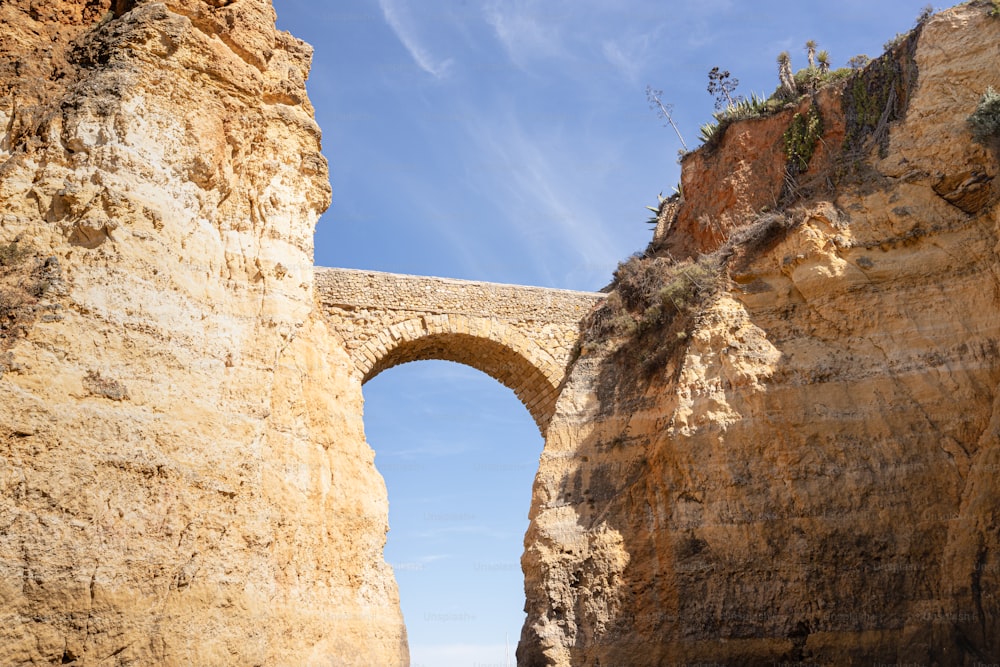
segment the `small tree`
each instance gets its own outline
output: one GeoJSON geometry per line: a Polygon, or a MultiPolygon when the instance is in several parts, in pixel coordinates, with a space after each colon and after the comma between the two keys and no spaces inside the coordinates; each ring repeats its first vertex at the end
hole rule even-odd
{"type": "Polygon", "coordinates": [[[741,98],[733,95],[739,83],[738,79],[732,78],[728,70],[723,71],[717,66],[712,68],[708,74],[709,80],[707,91],[715,97],[715,109],[718,110],[728,107],[734,106],[741,98]]]}
{"type": "Polygon", "coordinates": [[[787,51],[782,51],[777,58],[779,68],[778,72],[780,85],[790,95],[796,95],[797,89],[792,72],[790,56],[787,51]]]}
{"type": "Polygon", "coordinates": [[[824,50],[817,53],[817,60],[820,74],[825,74],[829,73],[830,69],[830,60],[828,51],[824,50]]]}
{"type": "Polygon", "coordinates": [[[807,53],[807,57],[810,69],[814,69],[816,66],[816,41],[809,39],[805,44],[805,48],[807,53]]]}
{"type": "Polygon", "coordinates": [[[870,62],[870,58],[864,54],[860,54],[849,59],[847,63],[849,67],[853,70],[861,70],[870,62]]]}
{"type": "Polygon", "coordinates": [[[661,100],[663,94],[662,90],[653,89],[647,84],[646,91],[647,99],[650,105],[650,109],[654,110],[660,118],[666,121],[673,128],[681,143],[684,152],[688,151],[686,144],[678,128],[672,118],[673,104],[663,104],[661,100]]]}

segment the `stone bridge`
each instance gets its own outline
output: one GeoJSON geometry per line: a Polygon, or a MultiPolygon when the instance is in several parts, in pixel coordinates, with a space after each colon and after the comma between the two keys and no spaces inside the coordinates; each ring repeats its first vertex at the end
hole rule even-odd
{"type": "Polygon", "coordinates": [[[531,414],[543,435],[555,409],[555,404],[580,335],[580,323],[604,294],[398,274],[317,267],[315,271],[315,297],[329,327],[340,337],[352,359],[357,376],[363,382],[396,365],[412,361],[434,359],[452,361],[472,366],[512,389],[531,414]]]}

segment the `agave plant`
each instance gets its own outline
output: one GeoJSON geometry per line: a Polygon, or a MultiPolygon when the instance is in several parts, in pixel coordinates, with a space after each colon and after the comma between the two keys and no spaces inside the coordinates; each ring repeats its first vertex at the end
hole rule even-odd
{"type": "Polygon", "coordinates": [[[645,221],[649,224],[658,224],[660,214],[663,206],[668,199],[662,196],[662,190],[658,195],[658,203],[657,207],[649,206],[644,207],[653,213],[653,215],[645,221]]]}
{"type": "Polygon", "coordinates": [[[749,98],[745,98],[730,106],[720,113],[714,114],[717,120],[740,120],[757,117],[763,114],[766,109],[767,98],[762,95],[758,95],[751,91],[749,98]]]}
{"type": "Polygon", "coordinates": [[[723,110],[713,113],[714,122],[706,123],[700,127],[700,138],[705,145],[713,145],[720,140],[726,129],[732,123],[736,121],[759,117],[769,112],[768,99],[751,91],[750,97],[741,99],[723,110]]]}
{"type": "Polygon", "coordinates": [[[719,122],[710,122],[702,125],[700,128],[700,137],[703,143],[710,144],[715,136],[719,129],[719,122]]]}

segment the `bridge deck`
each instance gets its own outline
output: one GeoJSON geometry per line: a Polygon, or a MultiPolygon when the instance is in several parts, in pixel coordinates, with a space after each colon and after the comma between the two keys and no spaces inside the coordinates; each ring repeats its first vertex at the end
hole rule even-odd
{"type": "Polygon", "coordinates": [[[528,315],[530,319],[553,318],[562,321],[566,316],[566,309],[576,312],[580,308],[587,310],[607,295],[602,293],[426,276],[421,276],[364,270],[316,267],[314,271],[317,297],[324,305],[378,308],[401,311],[473,314],[483,316],[519,319],[528,315]]]}

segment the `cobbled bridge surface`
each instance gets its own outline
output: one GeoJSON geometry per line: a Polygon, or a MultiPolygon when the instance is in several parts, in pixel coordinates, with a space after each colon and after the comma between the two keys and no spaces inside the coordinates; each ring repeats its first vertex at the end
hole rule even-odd
{"type": "Polygon", "coordinates": [[[605,295],[595,293],[357,270],[315,268],[315,297],[329,327],[340,337],[353,362],[354,370],[362,383],[396,365],[412,361],[434,359],[452,361],[472,366],[512,389],[531,414],[543,435],[551,418],[579,337],[581,321],[605,295]]]}

